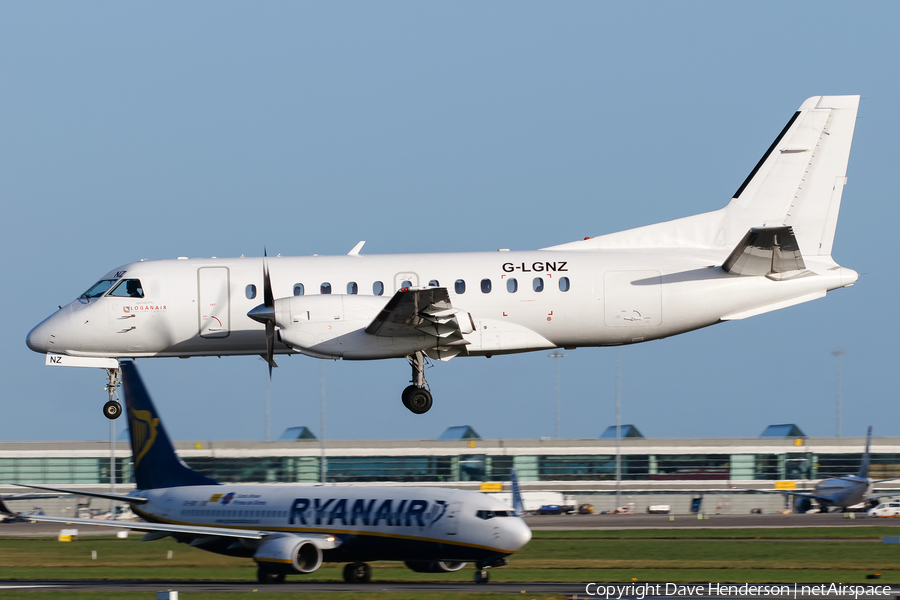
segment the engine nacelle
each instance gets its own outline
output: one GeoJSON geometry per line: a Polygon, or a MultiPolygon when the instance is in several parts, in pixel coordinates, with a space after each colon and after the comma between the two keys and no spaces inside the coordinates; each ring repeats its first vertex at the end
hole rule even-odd
{"type": "Polygon", "coordinates": [[[464,562],[432,561],[408,561],[403,564],[415,572],[424,573],[454,572],[463,568],[468,563],[464,562]]]}
{"type": "Polygon", "coordinates": [[[810,498],[806,497],[797,497],[794,503],[794,508],[796,512],[803,514],[809,511],[812,507],[812,503],[810,498]]]}
{"type": "Polygon", "coordinates": [[[322,551],[312,540],[294,536],[284,536],[265,541],[259,546],[253,558],[262,568],[273,573],[311,573],[315,571],[321,566],[323,558],[322,551]]]}

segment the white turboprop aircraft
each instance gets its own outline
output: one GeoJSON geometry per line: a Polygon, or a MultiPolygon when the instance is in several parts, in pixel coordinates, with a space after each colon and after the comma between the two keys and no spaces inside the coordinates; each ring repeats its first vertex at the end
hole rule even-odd
{"type": "MultiPolygon", "coordinates": [[[[29,520],[128,528],[145,532],[144,542],[168,537],[215,553],[255,559],[260,583],[282,583],[286,574],[306,574],[316,571],[323,562],[346,562],[344,580],[352,583],[369,581],[371,572],[365,561],[383,560],[404,561],[407,567],[418,572],[452,572],[463,568],[468,560],[476,562],[476,583],[488,583],[488,568],[506,565],[508,556],[522,548],[531,539],[531,529],[502,502],[482,493],[442,488],[402,487],[275,485],[224,486],[187,467],[178,457],[133,362],[123,362],[122,370],[137,491],[125,496],[35,485],[24,487],[110,499],[128,503],[146,523],[134,523],[28,515],[29,520]]],[[[0,513],[14,514],[0,501],[0,513]]]]}
{"type": "MultiPolygon", "coordinates": [[[[299,353],[318,358],[357,360],[408,358],[412,366],[412,384],[402,392],[403,404],[416,413],[425,413],[433,401],[423,374],[427,358],[445,361],[457,356],[488,356],[548,349],[621,345],[665,338],[730,320],[742,319],[823,297],[828,291],[854,284],[859,275],[832,260],[832,249],[859,100],[858,96],[815,96],[803,102],[725,207],[716,211],[532,251],[393,255],[360,255],[362,241],[346,256],[162,260],[131,263],[112,270],[86,292],[42,322],[27,335],[29,348],[47,355],[47,364],[115,368],[117,357],[264,355],[272,369],[275,354],[299,353]]],[[[103,410],[112,419],[122,410],[111,398],[103,410]]]]}

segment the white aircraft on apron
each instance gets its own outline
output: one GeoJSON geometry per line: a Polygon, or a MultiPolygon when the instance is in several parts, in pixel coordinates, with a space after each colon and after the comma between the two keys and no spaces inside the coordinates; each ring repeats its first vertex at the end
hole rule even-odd
{"type": "MultiPolygon", "coordinates": [[[[178,456],[134,364],[127,360],[122,366],[136,489],[127,496],[37,485],[22,486],[68,494],[91,496],[127,503],[146,522],[103,521],[29,514],[29,520],[87,525],[103,525],[145,532],[144,542],[170,537],[195,547],[224,555],[252,558],[257,562],[259,583],[282,583],[286,574],[307,574],[316,571],[323,562],[345,562],[344,580],[353,583],[369,582],[371,570],[366,561],[386,560],[403,561],[412,571],[435,573],[459,571],[470,561],[476,563],[475,583],[488,583],[489,568],[507,565],[508,558],[531,540],[531,530],[514,510],[495,498],[478,492],[443,488],[330,485],[222,485],[185,465],[178,456]]],[[[0,514],[20,518],[0,500],[0,514]]],[[[514,488],[514,503],[521,503],[518,487],[514,488]]]]}
{"type": "MultiPolygon", "coordinates": [[[[416,414],[428,411],[433,399],[423,375],[427,359],[446,361],[457,356],[488,356],[550,349],[623,345],[664,338],[730,320],[742,319],[823,297],[828,291],[855,284],[859,274],[835,263],[831,253],[859,101],[859,96],[816,96],[803,102],[725,207],[716,211],[532,251],[387,255],[361,255],[362,241],[346,256],[179,259],[134,262],[112,270],[79,297],[46,319],[27,334],[29,348],[48,355],[47,364],[116,368],[116,358],[263,355],[273,368],[275,354],[298,353],[317,358],[356,360],[407,358],[412,366],[411,384],[402,391],[403,404],[416,414]]],[[[112,419],[122,410],[112,398],[103,411],[112,419]]]]}

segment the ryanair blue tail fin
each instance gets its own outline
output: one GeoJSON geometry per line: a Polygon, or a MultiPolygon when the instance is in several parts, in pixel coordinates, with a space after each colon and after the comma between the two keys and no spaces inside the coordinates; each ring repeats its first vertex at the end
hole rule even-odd
{"type": "Polygon", "coordinates": [[[513,467],[510,472],[510,476],[512,489],[512,504],[515,515],[519,517],[524,516],[525,512],[524,505],[521,494],[517,477],[516,471],[513,467]]]}
{"type": "Polygon", "coordinates": [[[857,476],[863,478],[867,478],[870,464],[870,445],[872,433],[872,426],[868,427],[867,435],[865,452],[863,455],[860,469],[857,476]]]}
{"type": "Polygon", "coordinates": [[[133,459],[133,467],[137,489],[142,490],[199,485],[218,485],[215,481],[191,469],[178,457],[161,421],[134,363],[122,361],[121,366],[126,408],[133,459]]]}

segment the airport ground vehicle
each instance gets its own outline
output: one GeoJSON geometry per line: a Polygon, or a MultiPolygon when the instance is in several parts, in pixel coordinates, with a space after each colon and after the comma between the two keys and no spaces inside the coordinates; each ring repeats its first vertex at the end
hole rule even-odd
{"type": "Polygon", "coordinates": [[[867,511],[867,516],[872,517],[900,517],[900,501],[891,501],[887,502],[883,502],[872,508],[867,511]]]}

